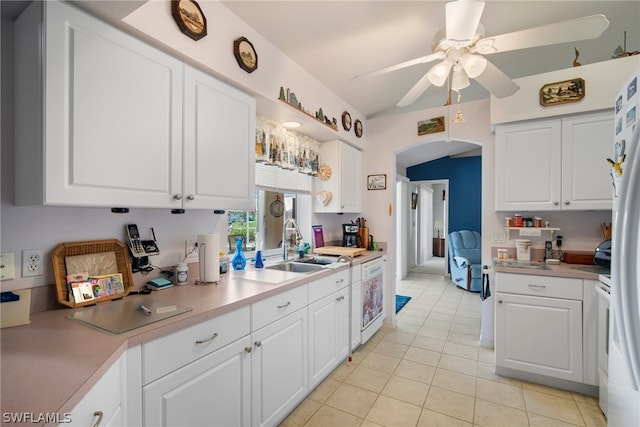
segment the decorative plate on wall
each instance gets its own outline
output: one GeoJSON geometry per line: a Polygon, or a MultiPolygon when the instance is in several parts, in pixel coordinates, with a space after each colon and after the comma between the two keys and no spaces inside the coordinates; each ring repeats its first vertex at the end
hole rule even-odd
{"type": "Polygon", "coordinates": [[[248,39],[244,37],[240,37],[234,41],[233,49],[234,55],[240,67],[247,72],[250,73],[256,70],[258,66],[258,57],[254,47],[248,39]]]}
{"type": "Polygon", "coordinates": [[[362,123],[359,119],[355,121],[354,126],[355,135],[359,138],[362,136],[363,132],[363,127],[362,123]]]}
{"type": "Polygon", "coordinates": [[[352,126],[352,120],[350,115],[351,114],[346,111],[344,111],[342,115],[342,124],[345,131],[350,131],[352,126]]]}
{"type": "Polygon", "coordinates": [[[330,166],[326,164],[322,164],[321,166],[320,164],[318,171],[318,175],[317,175],[320,179],[324,181],[328,180],[331,176],[332,174],[332,170],[330,166]]]}
{"type": "Polygon", "coordinates": [[[197,41],[207,35],[207,25],[205,16],[197,2],[190,0],[171,0],[171,12],[173,17],[182,33],[197,41]]]}

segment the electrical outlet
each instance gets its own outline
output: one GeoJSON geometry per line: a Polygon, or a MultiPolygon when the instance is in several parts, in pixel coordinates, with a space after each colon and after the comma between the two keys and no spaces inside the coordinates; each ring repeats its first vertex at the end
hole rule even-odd
{"type": "Polygon", "coordinates": [[[10,280],[15,278],[14,257],[14,252],[2,252],[0,255],[0,280],[10,280]]]}
{"type": "Polygon", "coordinates": [[[22,250],[22,277],[27,277],[43,275],[44,273],[44,250],[40,249],[33,250],[22,250]]]}
{"type": "Polygon", "coordinates": [[[199,253],[197,243],[195,240],[185,240],[185,262],[197,262],[199,259],[199,253]]]}

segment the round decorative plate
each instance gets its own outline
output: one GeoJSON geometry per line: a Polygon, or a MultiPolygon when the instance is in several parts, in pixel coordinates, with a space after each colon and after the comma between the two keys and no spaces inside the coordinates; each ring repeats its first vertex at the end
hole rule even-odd
{"type": "Polygon", "coordinates": [[[329,179],[330,178],[332,174],[332,170],[330,166],[326,164],[323,164],[319,166],[318,172],[318,176],[321,180],[325,181],[329,179]]]}
{"type": "Polygon", "coordinates": [[[349,112],[345,111],[344,111],[342,115],[342,124],[345,131],[350,131],[352,126],[352,120],[349,112]]]}
{"type": "Polygon", "coordinates": [[[258,68],[258,56],[252,43],[248,39],[244,37],[240,37],[234,41],[233,49],[234,55],[240,67],[247,72],[250,73],[254,71],[258,68]]]}
{"type": "Polygon", "coordinates": [[[361,121],[360,120],[356,120],[354,123],[354,129],[356,137],[360,138],[362,136],[363,132],[363,126],[361,121]]]}

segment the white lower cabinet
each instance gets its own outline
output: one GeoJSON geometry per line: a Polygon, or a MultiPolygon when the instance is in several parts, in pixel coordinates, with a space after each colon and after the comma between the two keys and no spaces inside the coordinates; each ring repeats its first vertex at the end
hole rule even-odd
{"type": "Polygon", "coordinates": [[[580,301],[509,294],[496,293],[496,364],[508,368],[580,382],[582,378],[582,314],[580,301]]]}
{"type": "Polygon", "coordinates": [[[149,426],[251,426],[251,384],[250,380],[251,342],[250,337],[246,336],[202,358],[143,387],[144,424],[149,426]]]}
{"type": "MultiPolygon", "coordinates": [[[[544,376],[556,380],[564,380],[579,384],[579,387],[597,386],[596,340],[598,335],[591,318],[596,317],[594,305],[595,297],[592,290],[594,286],[592,281],[585,281],[581,279],[506,273],[498,272],[496,276],[495,315],[495,352],[497,373],[506,375],[505,369],[544,376]]],[[[558,383],[548,383],[555,386],[563,386],[558,383]]],[[[580,390],[563,382],[565,386],[580,390]]]]}
{"type": "Polygon", "coordinates": [[[309,372],[309,386],[311,390],[320,383],[349,353],[349,290],[348,286],[320,300],[309,305],[309,357],[310,361],[309,372]]]}
{"type": "Polygon", "coordinates": [[[67,417],[69,422],[60,425],[81,426],[88,426],[113,427],[125,425],[125,400],[126,392],[123,391],[126,385],[126,367],[125,356],[121,356],[109,369],[74,408],[67,417]]]}
{"type": "Polygon", "coordinates": [[[285,417],[308,394],[308,352],[307,311],[305,307],[252,333],[253,349],[251,358],[252,362],[252,425],[257,426],[268,426],[275,425],[285,417]]]}

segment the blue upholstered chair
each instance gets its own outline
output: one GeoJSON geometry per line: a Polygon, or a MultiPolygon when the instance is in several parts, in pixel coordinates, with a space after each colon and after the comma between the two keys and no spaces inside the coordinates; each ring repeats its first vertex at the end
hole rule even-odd
{"type": "Polygon", "coordinates": [[[477,231],[461,230],[451,232],[449,235],[448,245],[449,263],[452,281],[461,287],[469,291],[478,292],[482,289],[481,245],[481,235],[477,231]]]}

